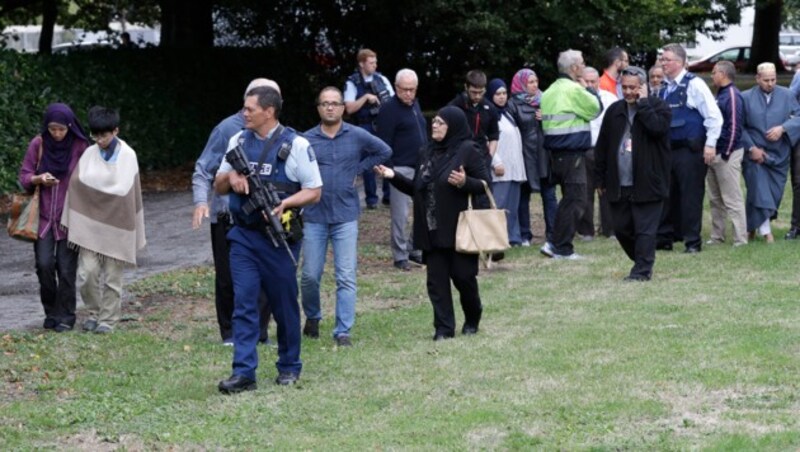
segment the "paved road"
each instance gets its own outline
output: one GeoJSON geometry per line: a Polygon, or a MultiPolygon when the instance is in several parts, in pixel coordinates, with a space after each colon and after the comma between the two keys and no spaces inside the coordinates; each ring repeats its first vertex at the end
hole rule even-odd
{"type": "MultiPolygon", "coordinates": [[[[144,200],[147,246],[138,256],[139,267],[125,271],[124,278],[126,284],[146,276],[178,268],[211,263],[210,233],[207,224],[197,231],[191,230],[191,217],[192,207],[191,192],[184,192],[144,194],[144,200]]],[[[38,283],[34,266],[33,245],[10,239],[5,231],[5,221],[2,221],[3,229],[0,233],[0,332],[41,326],[44,316],[38,293],[38,283]]],[[[79,294],[79,306],[82,305],[79,294]]]]}

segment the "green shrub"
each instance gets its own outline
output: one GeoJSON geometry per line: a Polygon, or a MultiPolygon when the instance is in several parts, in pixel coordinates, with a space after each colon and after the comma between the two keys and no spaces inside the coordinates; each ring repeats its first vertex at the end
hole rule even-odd
{"type": "Polygon", "coordinates": [[[93,105],[104,105],[119,108],[122,119],[120,136],[136,149],[142,169],[170,168],[194,161],[202,149],[213,126],[241,107],[243,91],[249,81],[257,77],[271,77],[280,83],[286,101],[282,118],[290,126],[303,130],[318,121],[313,105],[314,95],[322,85],[314,74],[319,73],[305,55],[265,49],[214,49],[201,51],[151,48],[131,51],[105,49],[53,56],[19,54],[12,51],[0,51],[0,124],[0,194],[15,189],[17,172],[28,142],[40,130],[43,111],[49,103],[58,101],[68,103],[85,125],[86,112],[93,105]]]}

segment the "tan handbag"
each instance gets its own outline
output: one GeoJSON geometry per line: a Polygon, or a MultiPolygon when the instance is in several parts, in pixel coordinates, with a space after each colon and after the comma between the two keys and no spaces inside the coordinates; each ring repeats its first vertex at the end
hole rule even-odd
{"type": "Polygon", "coordinates": [[[490,202],[490,209],[472,209],[472,194],[468,198],[468,209],[460,212],[457,225],[455,243],[455,251],[467,254],[481,254],[502,252],[509,248],[509,244],[506,214],[504,210],[497,209],[495,201],[487,183],[482,181],[486,193],[490,202]]]}
{"type": "MultiPolygon", "coordinates": [[[[37,185],[33,193],[16,193],[12,195],[11,209],[7,228],[10,237],[16,239],[29,242],[34,242],[38,239],[39,218],[40,196],[40,185],[37,185]]],[[[42,155],[42,145],[40,144],[36,169],[38,170],[42,155]]]]}

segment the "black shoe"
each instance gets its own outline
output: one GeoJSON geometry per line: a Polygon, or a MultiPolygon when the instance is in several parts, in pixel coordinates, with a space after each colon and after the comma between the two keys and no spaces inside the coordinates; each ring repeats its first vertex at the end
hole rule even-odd
{"type": "Polygon", "coordinates": [[[220,382],[218,386],[219,391],[224,394],[233,394],[242,392],[255,390],[257,386],[256,382],[240,375],[232,375],[231,377],[220,382]]]}
{"type": "Polygon", "coordinates": [[[314,339],[319,338],[319,325],[320,319],[308,319],[307,317],[303,330],[303,335],[314,339]]]}
{"type": "Polygon", "coordinates": [[[684,252],[684,253],[689,254],[696,254],[701,252],[701,248],[698,246],[691,246],[686,248],[684,252]]]}
{"type": "Polygon", "coordinates": [[[453,335],[450,335],[442,333],[436,333],[433,337],[433,341],[440,341],[453,338],[453,335]]]}
{"type": "Polygon", "coordinates": [[[491,256],[492,261],[497,262],[501,261],[505,258],[505,254],[502,252],[498,252],[500,253],[493,253],[491,256]]]}
{"type": "Polygon", "coordinates": [[[649,276],[639,275],[629,275],[624,278],[623,281],[628,282],[643,282],[650,281],[651,278],[649,276]]]}
{"type": "Polygon", "coordinates": [[[341,334],[334,339],[335,342],[338,347],[350,347],[353,345],[350,339],[350,336],[346,334],[341,334]]]}
{"type": "Polygon", "coordinates": [[[409,261],[415,263],[419,265],[424,265],[424,264],[421,252],[419,252],[413,253],[413,252],[409,254],[409,261]]]}
{"type": "Polygon", "coordinates": [[[53,328],[54,331],[59,333],[66,332],[72,330],[73,327],[71,325],[63,323],[60,323],[53,328]]]}
{"type": "Polygon", "coordinates": [[[476,326],[464,324],[462,328],[462,334],[465,335],[474,335],[478,333],[478,327],[476,326]]]}
{"type": "Polygon", "coordinates": [[[59,323],[54,319],[50,318],[46,318],[43,323],[43,328],[47,330],[51,330],[56,328],[56,327],[59,323]]]}
{"type": "Polygon", "coordinates": [[[375,210],[377,209],[377,205],[375,204],[368,204],[367,207],[368,210],[375,210]]]}
{"type": "Polygon", "coordinates": [[[296,384],[299,379],[299,373],[291,372],[279,372],[279,374],[275,381],[276,384],[281,385],[292,385],[296,384]]]}
{"type": "Polygon", "coordinates": [[[406,260],[402,260],[398,261],[394,261],[394,267],[400,270],[405,271],[410,271],[411,267],[408,261],[406,260]]]}
{"type": "Polygon", "coordinates": [[[385,206],[389,206],[390,204],[390,198],[383,198],[382,200],[382,204],[385,206]]]}
{"type": "Polygon", "coordinates": [[[671,251],[673,250],[673,244],[669,242],[658,242],[656,245],[656,250],[671,251]]]}
{"type": "Polygon", "coordinates": [[[786,240],[792,240],[797,239],[800,234],[800,228],[798,228],[792,227],[786,234],[784,238],[786,240]]]}

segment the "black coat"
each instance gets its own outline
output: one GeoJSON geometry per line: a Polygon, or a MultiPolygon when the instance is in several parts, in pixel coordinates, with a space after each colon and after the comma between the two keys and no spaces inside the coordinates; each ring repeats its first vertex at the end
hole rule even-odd
{"type": "MultiPolygon", "coordinates": [[[[670,156],[670,124],[672,112],[668,104],[655,96],[637,100],[637,111],[631,128],[633,179],[633,202],[651,202],[667,199],[669,192],[670,156]]],[[[616,102],[609,107],[603,120],[595,150],[595,182],[599,188],[605,189],[609,202],[615,202],[620,200],[620,190],[617,157],[624,133],[627,120],[627,102],[623,99],[616,102]]]]}
{"type": "Polygon", "coordinates": [[[549,157],[543,146],[543,133],[540,121],[535,118],[536,109],[531,105],[513,96],[508,102],[506,109],[515,120],[521,134],[523,146],[523,155],[528,183],[532,191],[537,192],[541,191],[541,179],[549,178],[550,174],[549,166],[549,157]]]}
{"type": "MultiPolygon", "coordinates": [[[[436,202],[437,242],[448,245],[443,248],[455,248],[455,234],[459,213],[467,208],[468,194],[473,194],[473,209],[475,204],[474,195],[485,193],[481,180],[490,183],[491,177],[480,152],[474,141],[470,139],[463,141],[446,151],[447,154],[437,166],[434,183],[434,195],[436,202]],[[464,185],[460,188],[451,185],[447,180],[450,173],[463,164],[467,177],[464,185]]],[[[427,186],[421,180],[421,165],[428,160],[427,152],[433,152],[429,150],[421,157],[420,162],[417,166],[414,180],[409,179],[398,173],[389,182],[403,193],[413,197],[413,209],[414,213],[413,232],[415,249],[429,251],[436,246],[429,233],[426,215],[426,202],[427,186]]]]}

